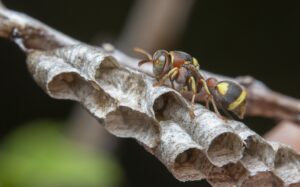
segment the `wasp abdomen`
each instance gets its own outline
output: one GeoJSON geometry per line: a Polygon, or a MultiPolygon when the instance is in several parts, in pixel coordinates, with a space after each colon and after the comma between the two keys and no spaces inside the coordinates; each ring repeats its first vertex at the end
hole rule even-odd
{"type": "Polygon", "coordinates": [[[246,96],[245,94],[245,90],[239,85],[233,82],[229,81],[222,81],[217,84],[216,88],[219,94],[223,95],[222,96],[220,99],[222,103],[223,106],[230,110],[233,110],[241,104],[244,100],[246,96]]]}

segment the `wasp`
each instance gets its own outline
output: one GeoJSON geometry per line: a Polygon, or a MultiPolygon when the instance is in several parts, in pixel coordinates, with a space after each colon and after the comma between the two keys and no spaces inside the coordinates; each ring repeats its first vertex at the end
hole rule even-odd
{"type": "Polygon", "coordinates": [[[192,110],[190,111],[192,117],[194,117],[194,104],[196,95],[198,94],[205,98],[207,109],[211,102],[214,110],[218,116],[223,118],[218,109],[219,107],[227,116],[231,116],[228,111],[233,112],[238,118],[242,119],[245,113],[247,92],[241,85],[231,81],[221,81],[219,82],[214,78],[205,79],[200,70],[200,65],[197,59],[193,57],[189,54],[181,51],[175,51],[157,50],[152,56],[144,50],[139,48],[134,48],[136,52],[144,54],[148,58],[138,62],[139,67],[145,63],[153,63],[153,73],[157,80],[154,86],[162,86],[166,80],[169,79],[174,89],[174,80],[182,88],[181,92],[185,90],[192,91],[193,95],[191,101],[192,110]]]}

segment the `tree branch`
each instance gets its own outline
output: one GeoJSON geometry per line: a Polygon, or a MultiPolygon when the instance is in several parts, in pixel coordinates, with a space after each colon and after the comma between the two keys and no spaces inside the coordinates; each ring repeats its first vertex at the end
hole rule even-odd
{"type": "MultiPolygon", "coordinates": [[[[3,8],[0,8],[1,11],[0,16],[0,37],[7,38],[11,38],[14,29],[18,29],[19,34],[23,41],[23,45],[28,49],[48,50],[80,43],[82,43],[61,33],[51,28],[32,18],[20,13],[3,8]]],[[[248,90],[249,95],[248,100],[247,115],[268,117],[280,120],[292,121],[300,125],[300,101],[273,91],[261,82],[251,77],[247,76],[248,77],[241,77],[234,80],[244,85],[248,90]]],[[[227,79],[234,79],[224,76],[203,71],[209,76],[213,76],[219,78],[220,80],[227,79]]],[[[139,68],[141,70],[151,76],[152,74],[150,66],[145,66],[145,68],[139,68]]],[[[138,68],[135,64],[123,64],[129,67],[136,69],[138,68]]],[[[117,54],[126,58],[120,51],[116,51],[117,54]]],[[[189,97],[189,93],[187,93],[187,97],[189,97]]],[[[200,101],[202,100],[198,99],[196,100],[200,101]]]]}
{"type": "Polygon", "coordinates": [[[35,81],[53,98],[62,99],[70,99],[81,103],[95,118],[104,123],[107,130],[118,137],[134,138],[143,145],[145,149],[157,157],[170,171],[180,181],[193,180],[199,180],[205,178],[214,186],[264,186],[268,185],[279,186],[300,185],[300,156],[290,148],[284,145],[268,142],[239,122],[233,121],[224,121],[220,119],[212,112],[199,105],[196,106],[196,119],[191,119],[189,115],[189,106],[180,94],[174,90],[166,87],[153,87],[153,78],[143,73],[136,71],[137,60],[129,57],[107,44],[102,48],[87,46],[54,30],[27,16],[0,7],[0,36],[8,39],[12,37],[13,30],[18,29],[18,44],[28,53],[27,62],[28,68],[35,81]]]}
{"type": "MultiPolygon", "coordinates": [[[[21,43],[27,49],[46,50],[54,49],[60,47],[82,43],[72,38],[57,31],[42,23],[24,14],[10,10],[0,6],[0,37],[6,38],[8,39],[12,39],[13,35],[17,33],[17,39],[22,39],[21,43]]],[[[16,44],[20,45],[20,43],[16,44]]]]}
{"type": "Polygon", "coordinates": [[[291,122],[287,121],[282,121],[284,122],[281,122],[276,126],[264,135],[265,139],[272,141],[279,141],[288,145],[292,145],[293,149],[295,149],[299,154],[300,150],[300,143],[299,145],[300,139],[300,135],[299,137],[300,131],[300,127],[295,124],[291,122]]]}

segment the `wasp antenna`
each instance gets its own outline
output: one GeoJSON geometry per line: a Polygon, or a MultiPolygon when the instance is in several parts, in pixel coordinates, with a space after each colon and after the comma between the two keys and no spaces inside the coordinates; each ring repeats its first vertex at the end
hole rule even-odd
{"type": "Polygon", "coordinates": [[[148,61],[152,61],[152,57],[149,53],[144,50],[140,48],[135,47],[133,50],[138,53],[140,53],[146,55],[148,59],[148,61]]]}
{"type": "Polygon", "coordinates": [[[141,60],[140,62],[139,60],[138,66],[140,66],[146,63],[152,62],[151,63],[153,62],[149,60],[141,60]]]}

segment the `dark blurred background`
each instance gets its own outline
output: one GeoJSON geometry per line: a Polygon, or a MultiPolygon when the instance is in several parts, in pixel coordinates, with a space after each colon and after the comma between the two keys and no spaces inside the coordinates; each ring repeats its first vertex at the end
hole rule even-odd
{"type": "MultiPolygon", "coordinates": [[[[186,51],[198,58],[203,69],[230,76],[251,75],[267,84],[272,89],[297,98],[300,97],[298,78],[300,63],[299,49],[300,37],[300,1],[243,1],[233,0],[221,1],[199,0],[194,3],[184,30],[168,48],[168,50],[176,49],[186,51]]],[[[109,42],[115,45],[124,28],[129,14],[136,1],[130,0],[116,1],[118,0],[102,1],[93,0],[85,1],[73,1],[69,0],[61,1],[19,0],[3,0],[4,4],[11,9],[23,12],[73,37],[88,43],[96,43],[109,42]]],[[[1,90],[0,94],[1,100],[1,115],[0,136],[1,140],[20,127],[29,122],[39,119],[47,119],[67,121],[73,110],[74,102],[68,101],[51,99],[37,86],[28,73],[25,64],[25,56],[16,45],[4,39],[0,39],[0,59],[1,65],[0,72],[1,90]]],[[[118,147],[113,152],[123,171],[123,181],[119,186],[137,187],[144,186],[207,186],[206,182],[197,182],[181,183],[174,179],[164,166],[134,141],[124,139],[118,140],[118,147]]],[[[260,134],[264,134],[276,124],[274,121],[262,118],[246,118],[246,123],[254,130],[260,134]]],[[[173,32],[169,27],[165,25],[167,32],[173,32]]],[[[177,20],[168,20],[173,23],[177,20]]]]}

